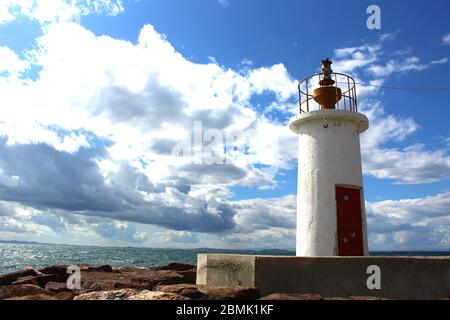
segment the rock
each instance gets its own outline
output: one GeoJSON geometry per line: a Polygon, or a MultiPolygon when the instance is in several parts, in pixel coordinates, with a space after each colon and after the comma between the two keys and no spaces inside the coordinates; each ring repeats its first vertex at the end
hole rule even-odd
{"type": "MultiPolygon", "coordinates": [[[[54,265],[38,270],[41,272],[44,274],[49,275],[51,274],[55,277],[49,281],[60,282],[65,283],[70,275],[67,272],[68,265],[54,265]]],[[[79,267],[81,272],[113,272],[113,268],[109,265],[98,265],[80,264],[79,267]]]]}
{"type": "Polygon", "coordinates": [[[58,299],[52,296],[44,294],[39,294],[35,295],[31,295],[16,297],[18,296],[5,299],[6,300],[58,300],[58,299]]]}
{"type": "Polygon", "coordinates": [[[66,283],[65,283],[50,281],[45,285],[45,289],[53,293],[66,292],[71,292],[72,290],[68,288],[66,283]]]}
{"type": "Polygon", "coordinates": [[[31,284],[36,285],[40,287],[45,288],[45,287],[47,283],[56,279],[56,276],[52,274],[48,275],[42,274],[41,275],[31,276],[22,277],[18,278],[15,282],[13,282],[14,285],[27,284],[31,284]]]}
{"type": "Polygon", "coordinates": [[[254,300],[260,298],[259,289],[254,287],[241,287],[237,286],[229,287],[211,286],[205,285],[197,285],[198,290],[206,296],[205,299],[210,300],[254,300]]]}
{"type": "Polygon", "coordinates": [[[154,286],[162,284],[175,284],[186,283],[188,277],[184,273],[167,270],[156,271],[152,270],[153,271],[144,272],[141,274],[134,275],[138,278],[145,279],[152,282],[154,286]]]}
{"type": "Polygon", "coordinates": [[[74,298],[77,294],[74,292],[58,292],[53,296],[59,300],[73,300],[74,298]]]}
{"type": "Polygon", "coordinates": [[[40,269],[39,270],[39,271],[45,274],[61,274],[59,273],[67,274],[67,269],[68,265],[53,265],[40,269]]]}
{"type": "Polygon", "coordinates": [[[56,277],[51,281],[62,282],[66,282],[69,276],[67,272],[67,265],[54,265],[38,270],[41,272],[48,275],[48,274],[52,274],[56,277]]]}
{"type": "Polygon", "coordinates": [[[95,266],[90,268],[89,271],[98,271],[109,272],[113,272],[113,270],[111,266],[109,265],[102,265],[98,266],[95,266]]]}
{"type": "Polygon", "coordinates": [[[182,275],[183,277],[183,283],[192,284],[196,284],[196,270],[189,270],[187,271],[179,271],[178,273],[182,275]]]}
{"type": "Polygon", "coordinates": [[[141,269],[131,268],[123,269],[118,272],[104,272],[82,271],[81,274],[81,292],[84,293],[95,291],[108,291],[127,288],[143,290],[152,290],[156,285],[185,283],[188,279],[188,275],[168,270],[141,269]]]}
{"type": "MultiPolygon", "coordinates": [[[[120,288],[133,288],[134,284],[131,280],[120,276],[122,275],[114,273],[96,272],[81,272],[81,292],[85,293],[93,291],[105,291],[114,290],[120,288]]],[[[140,284],[146,288],[145,284],[140,284]]]]}
{"type": "Polygon", "coordinates": [[[189,298],[178,294],[172,293],[154,291],[150,291],[146,290],[134,295],[130,296],[128,300],[190,300],[189,298]]]}
{"type": "Polygon", "coordinates": [[[139,293],[139,292],[141,292],[135,289],[131,289],[127,288],[127,289],[116,290],[98,291],[91,292],[82,294],[75,297],[74,296],[74,300],[127,300],[129,296],[139,293]]]}
{"type": "Polygon", "coordinates": [[[92,292],[76,296],[73,300],[190,300],[183,296],[172,293],[150,291],[146,290],[141,291],[134,289],[120,289],[122,290],[100,291],[92,292]]]}
{"type": "Polygon", "coordinates": [[[322,300],[321,296],[317,294],[290,294],[277,293],[269,295],[268,295],[261,298],[258,300],[322,300]]]}
{"type": "Polygon", "coordinates": [[[16,281],[18,278],[23,277],[30,276],[34,276],[38,274],[37,270],[36,270],[32,267],[27,267],[25,269],[9,273],[2,275],[0,275],[0,286],[9,285],[16,281]]]}
{"type": "Polygon", "coordinates": [[[150,290],[157,285],[181,284],[191,280],[192,275],[188,273],[177,272],[170,270],[159,270],[144,268],[146,269],[136,268],[125,270],[116,275],[123,277],[122,281],[129,282],[136,284],[145,284],[146,288],[150,290]]]}
{"type": "Polygon", "coordinates": [[[160,270],[167,270],[178,271],[182,271],[195,270],[196,268],[196,266],[187,264],[177,263],[169,263],[168,265],[160,267],[155,268],[155,269],[160,270]]]}
{"type": "Polygon", "coordinates": [[[80,269],[81,271],[92,272],[113,272],[113,268],[109,265],[80,265],[80,269]]]}
{"type": "Polygon", "coordinates": [[[380,297],[360,296],[338,297],[322,297],[318,294],[293,294],[275,293],[261,298],[258,300],[382,300],[385,299],[380,297]]]}
{"type": "Polygon", "coordinates": [[[347,297],[328,297],[322,298],[325,300],[388,300],[387,298],[370,296],[349,296],[347,297]]]}
{"type": "Polygon", "coordinates": [[[43,294],[51,296],[51,292],[32,284],[25,284],[21,285],[13,285],[1,286],[0,289],[0,300],[15,297],[29,296],[34,295],[43,294]]]}
{"type": "Polygon", "coordinates": [[[124,273],[142,270],[148,270],[151,268],[136,266],[122,266],[115,268],[113,271],[121,273],[124,273]]]}
{"type": "Polygon", "coordinates": [[[258,288],[244,287],[220,287],[203,285],[181,284],[177,284],[173,285],[159,285],[154,288],[154,291],[157,291],[178,294],[192,299],[213,300],[253,300],[259,298],[259,292],[258,288]]]}
{"type": "Polygon", "coordinates": [[[175,285],[159,285],[154,288],[154,291],[165,292],[170,293],[174,293],[187,297],[191,299],[206,299],[207,295],[203,293],[198,289],[196,285],[188,284],[177,284],[175,285]]]}
{"type": "Polygon", "coordinates": [[[165,266],[153,268],[153,270],[165,270],[174,271],[182,275],[183,277],[183,283],[194,284],[196,283],[196,266],[188,264],[176,263],[171,263],[165,266]]]}
{"type": "Polygon", "coordinates": [[[134,276],[128,274],[118,273],[96,272],[82,272],[81,277],[81,292],[85,293],[93,291],[108,291],[127,288],[144,290],[153,288],[154,284],[151,280],[143,278],[138,278],[134,276]]]}

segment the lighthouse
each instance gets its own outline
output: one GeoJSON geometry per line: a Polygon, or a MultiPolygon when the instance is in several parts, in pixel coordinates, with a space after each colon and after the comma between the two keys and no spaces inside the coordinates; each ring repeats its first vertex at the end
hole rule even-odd
{"type": "Polygon", "coordinates": [[[358,112],[356,94],[356,84],[352,76],[333,72],[331,68],[332,61],[328,59],[322,61],[321,72],[310,76],[299,82],[299,113],[289,121],[289,128],[298,135],[298,174],[297,197],[297,227],[296,256],[368,256],[367,226],[365,213],[360,144],[360,134],[368,129],[369,122],[366,116],[358,112]]]}
{"type": "Polygon", "coordinates": [[[289,121],[289,128],[298,135],[298,180],[297,215],[297,257],[238,254],[208,253],[198,254],[196,283],[200,285],[257,287],[262,297],[276,293],[295,294],[316,293],[323,297],[375,296],[398,299],[436,299],[447,296],[450,291],[450,259],[445,257],[369,257],[359,136],[368,129],[369,122],[366,116],[358,112],[355,80],[350,76],[332,71],[330,59],[322,60],[321,72],[310,76],[299,82],[299,113],[289,121]],[[388,272],[389,280],[384,282],[381,272],[388,272]]]}

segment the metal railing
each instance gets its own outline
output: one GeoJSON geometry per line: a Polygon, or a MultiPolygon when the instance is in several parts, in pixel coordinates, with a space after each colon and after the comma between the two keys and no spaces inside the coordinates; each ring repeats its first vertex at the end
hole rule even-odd
{"type": "MultiPolygon", "coordinates": [[[[334,86],[341,88],[341,98],[335,105],[335,109],[345,110],[357,112],[356,85],[355,80],[351,77],[345,74],[332,72],[332,77],[335,82],[334,86]]],[[[320,105],[314,100],[313,90],[318,87],[322,87],[319,83],[323,75],[322,73],[316,73],[300,81],[298,85],[299,97],[299,112],[302,113],[321,109],[320,105]]],[[[336,88],[336,93],[338,96],[338,91],[336,88]]]]}

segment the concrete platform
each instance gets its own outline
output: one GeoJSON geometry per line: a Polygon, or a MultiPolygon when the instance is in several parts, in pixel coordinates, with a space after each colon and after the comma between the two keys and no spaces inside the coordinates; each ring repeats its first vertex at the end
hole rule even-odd
{"type": "Polygon", "coordinates": [[[316,293],[326,297],[367,296],[376,296],[397,299],[437,299],[450,297],[450,257],[312,257],[272,256],[237,255],[230,254],[199,254],[197,265],[197,284],[203,284],[221,286],[250,286],[259,288],[262,296],[274,293],[316,293]],[[381,289],[368,289],[367,282],[373,283],[374,272],[367,268],[374,265],[379,267],[380,283],[381,289]]]}

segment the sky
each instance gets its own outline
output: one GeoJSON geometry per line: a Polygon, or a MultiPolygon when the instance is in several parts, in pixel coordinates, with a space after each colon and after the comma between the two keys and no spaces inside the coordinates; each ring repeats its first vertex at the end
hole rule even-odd
{"type": "Polygon", "coordinates": [[[450,90],[401,90],[378,87],[423,88],[450,87],[450,4],[447,0],[423,1],[395,1],[151,0],[1,0],[0,5],[0,239],[6,239],[88,245],[186,248],[295,249],[298,138],[287,127],[290,118],[298,113],[297,81],[319,71],[321,59],[330,57],[333,70],[351,75],[361,84],[357,88],[359,111],[369,118],[371,128],[360,136],[370,250],[450,250],[450,90]],[[380,29],[369,29],[367,8],[375,3],[380,9],[380,29]]]}

